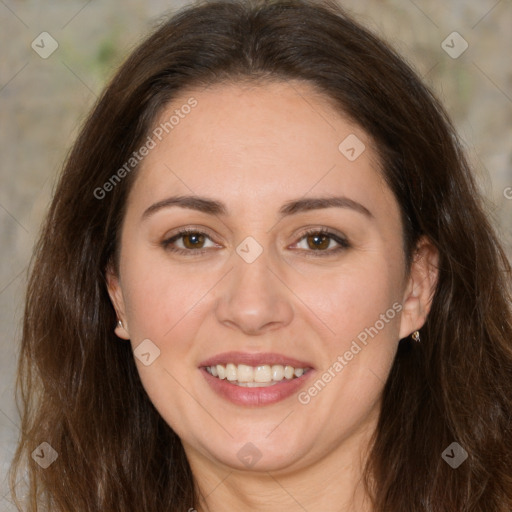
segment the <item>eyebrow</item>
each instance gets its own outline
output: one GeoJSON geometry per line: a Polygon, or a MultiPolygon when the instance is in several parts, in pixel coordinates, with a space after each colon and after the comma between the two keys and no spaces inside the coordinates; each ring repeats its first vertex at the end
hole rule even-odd
{"type": "MultiPolygon", "coordinates": [[[[374,218],[373,214],[364,206],[358,202],[343,196],[333,196],[329,197],[305,198],[285,202],[278,212],[281,218],[287,216],[314,210],[325,209],[334,207],[351,209],[362,214],[370,219],[374,218]]],[[[178,207],[195,210],[204,213],[212,215],[220,215],[224,216],[228,215],[228,210],[225,204],[219,201],[203,197],[195,196],[172,196],[153,204],[146,209],[142,216],[142,220],[146,219],[157,212],[163,209],[173,207],[178,207]]]]}

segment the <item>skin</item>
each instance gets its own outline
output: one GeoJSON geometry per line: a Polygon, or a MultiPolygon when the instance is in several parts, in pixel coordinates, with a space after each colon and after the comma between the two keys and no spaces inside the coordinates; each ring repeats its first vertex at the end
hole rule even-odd
{"type": "MultiPolygon", "coordinates": [[[[193,95],[199,103],[146,157],[131,190],[122,230],[119,272],[108,271],[108,290],[122,324],[115,332],[135,348],[147,338],[160,349],[160,356],[148,367],[135,359],[145,390],[163,418],[180,436],[201,494],[200,510],[311,511],[370,510],[360,479],[362,463],[378,418],[382,391],[400,340],[424,325],[437,279],[438,253],[426,238],[420,240],[410,274],[406,276],[399,205],[380,176],[378,156],[368,135],[336,110],[308,84],[297,82],[256,84],[221,84],[183,94],[166,107],[161,119],[166,119],[193,95]],[[235,405],[213,392],[198,367],[200,362],[224,351],[275,352],[312,363],[317,378],[350,348],[352,341],[397,302],[403,309],[305,406],[294,395],[278,403],[257,407],[235,405]],[[349,208],[318,209],[279,218],[278,209],[286,202],[298,198],[343,195],[367,207],[373,218],[349,208]],[[150,206],[172,195],[198,195],[225,202],[228,215],[213,215],[175,206],[161,209],[142,220],[143,212],[150,206]],[[183,227],[194,227],[209,234],[197,247],[207,251],[196,256],[174,254],[161,243],[183,227]],[[305,229],[326,227],[347,237],[350,247],[323,257],[303,233],[305,229]],[[349,134],[355,134],[367,148],[351,163],[337,147],[349,134]],[[235,250],[248,235],[254,238],[264,250],[253,263],[246,263],[235,250]],[[261,452],[261,459],[250,469],[236,455],[248,441],[261,452]]],[[[179,238],[173,246],[190,251],[190,239],[179,238]]],[[[327,239],[321,250],[326,252],[340,246],[335,240],[327,239]]]]}

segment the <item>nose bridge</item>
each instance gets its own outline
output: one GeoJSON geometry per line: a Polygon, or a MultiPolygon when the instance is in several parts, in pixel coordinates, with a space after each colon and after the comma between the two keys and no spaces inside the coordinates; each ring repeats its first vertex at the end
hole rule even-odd
{"type": "Polygon", "coordinates": [[[248,237],[237,246],[234,258],[234,267],[225,281],[224,286],[217,305],[216,312],[219,322],[235,327],[247,333],[255,333],[279,326],[287,325],[292,319],[293,311],[287,289],[279,279],[274,274],[279,270],[274,266],[268,250],[261,245],[253,237],[248,237]]]}

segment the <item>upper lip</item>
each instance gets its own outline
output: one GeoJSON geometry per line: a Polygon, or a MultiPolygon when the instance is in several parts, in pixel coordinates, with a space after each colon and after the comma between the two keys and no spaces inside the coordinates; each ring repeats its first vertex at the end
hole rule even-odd
{"type": "Polygon", "coordinates": [[[219,365],[225,365],[229,363],[238,364],[244,364],[249,366],[274,365],[292,366],[295,368],[312,368],[312,364],[277,353],[251,353],[247,352],[231,351],[218,354],[200,363],[199,367],[205,367],[219,365]]]}

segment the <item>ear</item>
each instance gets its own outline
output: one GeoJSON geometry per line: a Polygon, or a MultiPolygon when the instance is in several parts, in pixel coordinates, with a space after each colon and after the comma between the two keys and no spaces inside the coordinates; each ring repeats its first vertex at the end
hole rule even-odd
{"type": "Polygon", "coordinates": [[[424,324],[431,308],[433,296],[435,291],[438,278],[438,271],[439,253],[437,249],[433,244],[426,236],[422,236],[419,241],[416,247],[406,288],[402,302],[403,308],[400,327],[400,339],[405,338],[415,331],[420,329],[424,324]]]}
{"type": "Polygon", "coordinates": [[[111,263],[108,263],[106,270],[107,289],[112,303],[116,311],[118,320],[122,321],[122,326],[116,324],[115,332],[118,337],[126,340],[130,339],[127,320],[125,312],[125,306],[123,294],[121,287],[119,278],[111,263]]]}

